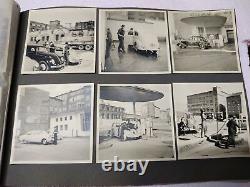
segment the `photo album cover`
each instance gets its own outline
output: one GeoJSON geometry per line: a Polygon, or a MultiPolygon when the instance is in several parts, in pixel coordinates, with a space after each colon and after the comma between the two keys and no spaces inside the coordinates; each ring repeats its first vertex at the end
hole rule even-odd
{"type": "Polygon", "coordinates": [[[249,112],[247,94],[242,71],[242,64],[247,62],[240,60],[235,9],[195,10],[175,10],[144,8],[59,7],[30,10],[22,13],[15,3],[9,6],[10,11],[0,18],[0,86],[1,164],[2,184],[7,186],[56,184],[65,185],[142,185],[237,179],[250,179],[246,166],[250,161],[249,112]]]}

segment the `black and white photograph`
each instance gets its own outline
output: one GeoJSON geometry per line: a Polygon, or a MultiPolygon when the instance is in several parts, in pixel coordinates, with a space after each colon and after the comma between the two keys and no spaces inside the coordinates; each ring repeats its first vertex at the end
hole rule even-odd
{"type": "Polygon", "coordinates": [[[116,155],[119,159],[128,160],[154,160],[158,161],[163,160],[175,160],[175,156],[173,120],[171,85],[167,84],[140,84],[136,85],[130,84],[118,84],[107,85],[98,85],[97,132],[97,161],[109,160],[113,160],[116,155]]]}
{"type": "Polygon", "coordinates": [[[99,13],[99,73],[107,73],[114,74],[119,73],[130,74],[134,74],[138,73],[143,74],[156,74],[171,73],[168,35],[167,18],[166,11],[135,9],[100,9],[99,13]]]}
{"type": "Polygon", "coordinates": [[[193,159],[212,158],[235,157],[241,157],[250,156],[249,147],[249,125],[246,101],[243,83],[178,83],[173,85],[174,103],[177,134],[177,143],[179,159],[193,159]]]}
{"type": "Polygon", "coordinates": [[[92,163],[92,143],[93,139],[92,135],[93,129],[93,97],[94,85],[89,83],[87,84],[65,84],[31,85],[25,85],[19,86],[13,134],[11,157],[10,164],[34,164],[70,163],[92,163]]]}
{"type": "Polygon", "coordinates": [[[176,73],[241,73],[238,51],[235,20],[235,15],[233,10],[219,10],[217,11],[169,11],[168,15],[171,45],[172,59],[173,71],[176,73]]]}
{"type": "Polygon", "coordinates": [[[24,54],[22,68],[22,74],[49,73],[95,73],[95,69],[96,33],[96,8],[53,8],[53,9],[33,10],[29,12],[29,25],[27,30],[26,43],[26,48],[24,54]]]}

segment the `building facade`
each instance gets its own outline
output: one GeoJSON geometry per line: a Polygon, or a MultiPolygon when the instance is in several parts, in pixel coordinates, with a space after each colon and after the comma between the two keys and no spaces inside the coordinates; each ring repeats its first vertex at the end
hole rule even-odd
{"type": "Polygon", "coordinates": [[[240,118],[240,113],[241,115],[243,111],[242,110],[242,101],[241,96],[242,98],[242,92],[238,92],[240,93],[231,94],[233,95],[227,97],[226,100],[227,98],[227,106],[228,116],[237,116],[235,117],[240,118]]]}
{"type": "Polygon", "coordinates": [[[217,87],[213,87],[213,88],[211,91],[195,94],[187,96],[187,104],[188,112],[193,114],[194,115],[200,115],[200,110],[202,109],[205,111],[203,112],[216,113],[218,112],[218,96],[217,87]]]}
{"type": "Polygon", "coordinates": [[[67,26],[63,26],[59,20],[54,20],[49,22],[49,24],[46,24],[33,21],[30,22],[29,37],[29,43],[34,44],[34,43],[44,45],[46,41],[47,42],[51,42],[51,41],[57,44],[63,44],[67,41],[68,42],[76,41],[81,42],[83,41],[88,42],[86,41],[93,42],[94,40],[94,21],[82,22],[76,22],[74,27],[73,28],[71,24],[67,26]]]}
{"type": "Polygon", "coordinates": [[[20,91],[20,99],[18,115],[17,128],[17,135],[24,134],[29,131],[34,130],[41,130],[53,132],[53,130],[56,126],[61,135],[64,137],[68,137],[85,136],[89,135],[91,128],[92,120],[91,115],[92,117],[92,95],[91,86],[85,86],[77,90],[72,91],[53,97],[49,97],[49,92],[36,88],[32,87],[24,88],[20,91]]]}
{"type": "Polygon", "coordinates": [[[50,127],[50,122],[49,124],[50,119],[49,100],[49,92],[45,91],[35,88],[28,87],[26,88],[22,88],[20,91],[20,99],[18,112],[17,129],[17,135],[21,135],[24,134],[29,131],[34,130],[48,130],[50,127]]]}
{"type": "Polygon", "coordinates": [[[89,135],[91,127],[91,121],[92,121],[91,117],[92,105],[91,100],[92,102],[91,95],[91,86],[85,86],[80,89],[69,92],[50,98],[50,128],[51,130],[57,127],[60,133],[65,137],[69,137],[84,136],[89,135]]]}
{"type": "Polygon", "coordinates": [[[195,12],[175,13],[171,16],[169,21],[173,27],[171,34],[175,40],[183,39],[187,39],[193,36],[202,36],[207,39],[210,43],[212,47],[217,47],[215,48],[223,47],[228,44],[235,44],[235,33],[234,22],[233,18],[232,11],[203,11],[201,12],[195,12]]]}

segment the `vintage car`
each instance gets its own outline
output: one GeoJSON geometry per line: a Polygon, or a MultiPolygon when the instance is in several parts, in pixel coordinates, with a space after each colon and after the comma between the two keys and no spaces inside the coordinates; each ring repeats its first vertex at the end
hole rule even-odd
{"type": "Polygon", "coordinates": [[[142,31],[138,32],[139,31],[134,31],[132,32],[128,32],[128,35],[126,36],[128,43],[128,49],[133,49],[139,53],[142,53],[148,55],[153,55],[154,57],[158,57],[160,48],[159,44],[158,39],[155,35],[149,32],[142,31]]]}
{"type": "MultiPolygon", "coordinates": [[[[69,54],[69,61],[67,65],[72,66],[81,64],[82,60],[81,58],[77,57],[78,56],[76,50],[70,49],[69,54]]],[[[62,44],[57,44],[56,48],[55,49],[55,54],[57,54],[63,62],[65,62],[64,53],[64,45],[62,44]]]]}
{"type": "Polygon", "coordinates": [[[201,36],[191,36],[190,38],[186,40],[184,39],[179,40],[177,44],[177,46],[183,49],[189,47],[199,47],[201,49],[207,49],[211,47],[211,46],[207,39],[201,36]]]}
{"type": "Polygon", "coordinates": [[[64,63],[57,54],[48,52],[46,48],[44,46],[40,45],[37,45],[33,44],[35,45],[27,45],[26,56],[36,61],[38,64],[34,66],[34,70],[43,71],[56,71],[61,69],[64,68],[64,63]]]}
{"type": "Polygon", "coordinates": [[[19,137],[19,141],[22,143],[41,143],[41,144],[45,145],[49,144],[53,142],[53,138],[52,134],[49,133],[45,131],[39,130],[34,130],[30,131],[24,134],[19,137]]]}
{"type": "Polygon", "coordinates": [[[124,121],[126,122],[118,123],[114,123],[112,124],[112,128],[111,133],[112,131],[112,137],[116,137],[122,140],[123,141],[125,141],[129,139],[138,139],[142,138],[142,135],[140,133],[138,128],[136,124],[128,121],[124,121]]]}

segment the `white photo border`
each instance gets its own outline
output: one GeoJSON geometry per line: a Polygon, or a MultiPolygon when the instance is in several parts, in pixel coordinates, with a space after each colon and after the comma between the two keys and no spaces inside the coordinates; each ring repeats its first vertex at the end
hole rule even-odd
{"type": "MultiPolygon", "coordinates": [[[[100,119],[99,115],[100,103],[100,87],[103,86],[129,86],[152,85],[156,85],[167,86],[167,87],[169,90],[170,95],[168,96],[170,100],[169,99],[170,107],[170,113],[172,129],[172,138],[173,152],[174,158],[147,159],[144,158],[140,159],[134,159],[137,161],[141,160],[142,161],[176,161],[176,148],[174,124],[173,110],[172,93],[172,85],[170,84],[98,84],[97,87],[97,103],[96,122],[97,122],[96,129],[96,163],[101,163],[106,160],[108,160],[109,159],[105,159],[103,160],[99,159],[100,154],[99,149],[99,125],[100,119]]],[[[129,158],[131,159],[123,159],[124,161],[128,161],[134,158],[129,158]]],[[[110,162],[114,162],[114,160],[109,160],[110,162]]],[[[115,154],[114,156],[116,156],[115,154]]]]}
{"type": "Polygon", "coordinates": [[[13,127],[12,134],[11,151],[9,164],[11,165],[22,164],[65,164],[84,163],[93,163],[93,137],[94,125],[93,121],[94,117],[94,83],[67,83],[63,84],[43,84],[23,85],[19,85],[17,91],[17,97],[15,109],[14,122],[13,127]],[[20,90],[23,88],[28,88],[34,86],[38,87],[40,86],[47,85],[45,86],[52,85],[50,86],[57,85],[61,85],[59,86],[68,85],[66,84],[75,85],[79,85],[86,86],[90,85],[91,87],[91,118],[90,122],[91,124],[89,134],[90,132],[90,136],[89,155],[89,159],[87,160],[74,160],[68,161],[70,160],[60,161],[38,161],[40,160],[34,161],[16,161],[13,159],[14,155],[15,146],[16,128],[16,122],[19,109],[20,97],[20,90]]]}
{"type": "Polygon", "coordinates": [[[25,35],[25,41],[21,64],[22,64],[21,69],[21,73],[22,75],[31,74],[75,74],[79,73],[88,74],[94,74],[96,71],[96,66],[97,42],[97,20],[97,14],[98,8],[91,8],[83,7],[85,8],[77,7],[58,7],[54,8],[50,8],[31,10],[29,11],[28,20],[27,31],[25,35]],[[94,40],[93,63],[93,67],[92,71],[79,71],[75,72],[69,71],[70,72],[54,71],[24,71],[23,68],[24,66],[26,53],[28,42],[29,31],[31,18],[32,16],[32,12],[47,10],[51,10],[52,11],[56,9],[72,9],[72,12],[75,8],[85,10],[83,9],[88,9],[94,11],[95,17],[94,16],[95,27],[94,34],[95,32],[94,40]]]}

